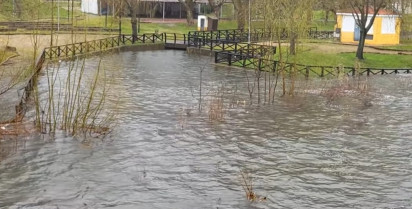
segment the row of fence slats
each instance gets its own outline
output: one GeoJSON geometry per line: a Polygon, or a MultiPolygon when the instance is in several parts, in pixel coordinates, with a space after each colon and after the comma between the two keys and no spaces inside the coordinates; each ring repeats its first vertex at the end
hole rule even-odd
{"type": "Polygon", "coordinates": [[[353,67],[343,67],[321,66],[308,66],[299,64],[283,63],[276,61],[262,58],[258,58],[244,54],[240,54],[229,51],[219,51],[215,53],[215,63],[222,63],[227,64],[230,66],[234,65],[236,66],[255,69],[258,70],[267,70],[275,72],[280,68],[281,64],[283,69],[290,73],[295,72],[303,75],[307,78],[311,76],[326,77],[336,77],[342,75],[354,76],[357,75],[365,75],[369,76],[371,75],[398,74],[402,73],[407,74],[412,74],[412,69],[386,69],[364,68],[356,69],[353,67]]]}
{"type": "Polygon", "coordinates": [[[143,34],[135,36],[129,35],[124,35],[102,39],[85,42],[50,47],[45,49],[45,53],[46,59],[62,58],[75,56],[80,54],[93,52],[102,51],[122,45],[134,44],[141,43],[150,43],[163,42],[165,34],[143,34]]]}

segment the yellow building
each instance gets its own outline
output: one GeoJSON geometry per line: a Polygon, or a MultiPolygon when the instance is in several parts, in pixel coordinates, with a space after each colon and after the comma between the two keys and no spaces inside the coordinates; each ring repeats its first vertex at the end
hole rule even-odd
{"type": "MultiPolygon", "coordinates": [[[[381,10],[377,15],[374,21],[372,28],[368,32],[365,43],[367,45],[395,45],[400,43],[400,24],[401,22],[399,16],[392,11],[386,10],[381,10]]],[[[360,36],[360,30],[359,26],[355,22],[354,15],[350,12],[341,11],[337,13],[337,23],[335,26],[335,37],[338,37],[342,43],[358,43],[360,36]]],[[[370,22],[373,11],[369,11],[369,15],[367,25],[370,22]]]]}

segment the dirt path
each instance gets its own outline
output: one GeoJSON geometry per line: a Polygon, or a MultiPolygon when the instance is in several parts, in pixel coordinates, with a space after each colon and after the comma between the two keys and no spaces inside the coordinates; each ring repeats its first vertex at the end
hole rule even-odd
{"type": "MultiPolygon", "coordinates": [[[[301,45],[306,49],[304,50],[309,50],[314,52],[325,53],[335,54],[344,53],[353,53],[357,51],[357,45],[353,45],[336,43],[305,43],[301,45]]],[[[403,51],[387,50],[377,49],[372,47],[366,46],[365,45],[364,52],[369,53],[390,54],[401,54],[412,55],[412,51],[403,51]]],[[[267,45],[270,44],[267,42],[263,42],[259,44],[267,45]]],[[[288,43],[283,43],[282,46],[288,46],[288,43]]],[[[273,46],[277,46],[277,43],[273,43],[272,42],[273,46]]]]}
{"type": "MultiPolygon", "coordinates": [[[[326,43],[309,43],[307,44],[306,44],[312,51],[324,53],[334,53],[332,54],[345,53],[356,52],[357,50],[357,45],[346,45],[342,44],[326,43]]],[[[412,55],[412,52],[408,51],[401,51],[385,50],[381,50],[371,47],[366,46],[364,49],[364,52],[369,53],[391,54],[399,54],[399,53],[412,55]]]]}

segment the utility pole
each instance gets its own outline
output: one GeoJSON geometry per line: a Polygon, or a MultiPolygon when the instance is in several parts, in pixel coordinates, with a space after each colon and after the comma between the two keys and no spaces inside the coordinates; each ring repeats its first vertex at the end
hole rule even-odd
{"type": "Polygon", "coordinates": [[[14,17],[16,13],[15,8],[16,8],[15,3],[16,3],[15,0],[13,0],[13,15],[14,17]]]}
{"type": "Polygon", "coordinates": [[[105,27],[107,28],[108,14],[109,9],[108,2],[107,0],[106,3],[106,7],[105,22],[105,27]]]}
{"type": "Polygon", "coordinates": [[[120,0],[120,4],[119,15],[119,36],[121,36],[122,32],[122,15],[123,9],[122,4],[123,0],[120,0]]]}
{"type": "Polygon", "coordinates": [[[57,10],[58,22],[58,26],[57,31],[60,31],[60,0],[57,0],[57,6],[58,4],[57,8],[58,6],[57,10]]]}
{"type": "Polygon", "coordinates": [[[53,39],[54,23],[54,0],[52,0],[51,13],[51,26],[50,41],[50,47],[54,46],[53,45],[53,39]]]}
{"type": "Polygon", "coordinates": [[[163,7],[162,5],[163,9],[162,7],[163,11],[162,12],[163,18],[162,19],[164,23],[165,19],[165,2],[163,2],[163,7]]]}
{"type": "Polygon", "coordinates": [[[70,18],[70,0],[67,0],[67,19],[69,22],[70,18]]]}
{"type": "Polygon", "coordinates": [[[249,19],[248,24],[248,42],[250,45],[251,41],[251,0],[248,0],[248,5],[249,3],[248,8],[248,21],[249,19]]]}

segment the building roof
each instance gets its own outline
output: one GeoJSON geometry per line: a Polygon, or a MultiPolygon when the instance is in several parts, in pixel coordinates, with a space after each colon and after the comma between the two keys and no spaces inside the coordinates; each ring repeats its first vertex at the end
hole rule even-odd
{"type": "MultiPolygon", "coordinates": [[[[376,14],[379,15],[398,15],[398,13],[392,10],[386,9],[380,9],[378,13],[376,14]]],[[[336,13],[339,14],[351,14],[355,12],[353,9],[343,9],[345,10],[340,10],[336,13]]],[[[370,7],[368,10],[368,14],[374,14],[374,9],[370,7]]]]}

